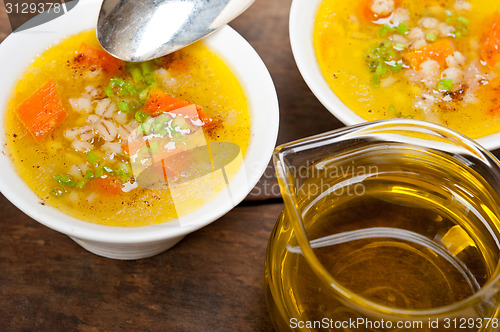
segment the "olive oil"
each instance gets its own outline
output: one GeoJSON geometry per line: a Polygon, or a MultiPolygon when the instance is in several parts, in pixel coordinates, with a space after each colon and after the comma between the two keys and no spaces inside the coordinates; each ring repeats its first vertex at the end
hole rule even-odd
{"type": "MultiPolygon", "coordinates": [[[[338,172],[338,167],[346,168],[350,161],[332,157],[332,165],[335,161],[336,173],[325,159],[312,166],[317,173],[297,185],[300,220],[313,253],[319,264],[310,259],[298,244],[291,216],[285,211],[279,219],[269,244],[266,266],[267,295],[268,305],[278,330],[287,330],[297,322],[323,322],[322,328],[332,328],[328,323],[347,321],[364,317],[374,321],[385,317],[359,309],[368,302],[399,310],[431,310],[466,300],[481,289],[494,273],[499,260],[498,235],[498,199],[486,181],[480,180],[474,170],[454,161],[449,155],[401,150],[395,148],[386,152],[368,153],[357,160],[361,166],[377,165],[376,171],[368,174],[338,172]],[[350,304],[340,300],[339,288],[351,295],[350,304]],[[326,271],[336,285],[330,285],[319,275],[326,271]],[[416,156],[424,162],[415,163],[416,156]]],[[[495,305],[474,308],[466,313],[466,318],[493,317],[495,305]]],[[[342,331],[379,331],[365,326],[357,329],[331,329],[342,331]]],[[[420,330],[439,331],[424,324],[420,330]]],[[[303,325],[305,330],[316,330],[303,325]]]]}

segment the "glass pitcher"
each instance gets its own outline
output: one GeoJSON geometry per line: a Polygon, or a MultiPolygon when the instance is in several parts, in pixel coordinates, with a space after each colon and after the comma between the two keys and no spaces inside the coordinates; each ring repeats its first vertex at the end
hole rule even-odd
{"type": "Polygon", "coordinates": [[[500,203],[500,164],[490,153],[472,141],[451,130],[438,125],[414,120],[389,120],[366,123],[279,146],[275,151],[274,162],[286,208],[279,218],[268,244],[265,272],[267,304],[277,331],[500,331],[499,313],[500,203]]]}

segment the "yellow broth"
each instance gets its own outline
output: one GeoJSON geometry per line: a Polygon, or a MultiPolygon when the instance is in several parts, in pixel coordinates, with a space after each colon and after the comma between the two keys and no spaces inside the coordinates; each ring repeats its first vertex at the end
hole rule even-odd
{"type": "MultiPolygon", "coordinates": [[[[74,63],[79,47],[83,42],[95,49],[101,49],[95,37],[95,31],[88,31],[69,38],[49,49],[36,59],[17,82],[8,105],[6,128],[9,153],[21,177],[43,202],[51,205],[70,215],[83,220],[100,224],[118,226],[140,226],[161,223],[178,217],[169,189],[145,189],[138,187],[128,192],[121,191],[118,195],[95,193],[91,183],[96,179],[90,179],[82,189],[63,185],[65,192],[60,195],[52,195],[54,187],[60,187],[53,177],[67,174],[73,165],[86,165],[92,170],[86,151],[77,151],[65,136],[69,129],[84,126],[89,116],[75,110],[70,102],[71,98],[78,99],[89,84],[98,91],[93,103],[105,98],[103,88],[109,85],[110,77],[103,74],[87,72],[74,63]],[[37,144],[15,112],[20,104],[49,79],[55,80],[61,102],[68,116],[46,137],[37,144]]],[[[199,42],[166,57],[164,61],[154,66],[155,70],[163,68],[163,76],[154,75],[157,88],[172,96],[201,106],[206,113],[217,122],[216,126],[203,130],[207,141],[237,143],[243,154],[248,146],[250,135],[250,117],[246,98],[239,82],[224,62],[201,42],[199,42]]],[[[101,162],[116,170],[117,161],[127,163],[126,156],[100,153],[101,162]]],[[[207,202],[198,199],[189,205],[192,211],[207,202]]],[[[126,80],[132,80],[124,62],[121,77],[126,80]]],[[[131,112],[127,115],[127,122],[133,120],[135,114],[131,112]]],[[[128,187],[133,187],[133,176],[128,187]]],[[[126,143],[123,137],[118,143],[126,143]]]]}
{"type": "MultiPolygon", "coordinates": [[[[402,8],[408,11],[408,19],[403,22],[408,29],[422,27],[422,18],[428,17],[456,28],[446,36],[441,36],[438,30],[422,28],[425,35],[425,44],[429,45],[444,40],[452,41],[455,50],[465,56],[465,63],[460,69],[466,74],[470,72],[471,64],[475,63],[483,78],[470,81],[457,79],[447,91],[439,85],[441,80],[446,77],[439,77],[427,86],[417,79],[409,77],[410,71],[417,75],[422,68],[412,68],[403,54],[414,51],[417,47],[408,36],[410,31],[403,33],[396,31],[397,26],[386,19],[374,20],[367,20],[360,8],[368,2],[360,0],[350,1],[324,0],[321,4],[316,17],[314,31],[314,44],[317,60],[325,78],[332,90],[344,104],[365,120],[374,120],[398,117],[421,119],[445,125],[475,139],[500,131],[500,106],[495,95],[499,85],[497,77],[500,73],[499,65],[489,68],[481,58],[481,49],[487,34],[492,25],[493,15],[500,7],[500,1],[469,0],[470,8],[456,5],[455,0],[424,0],[420,1],[402,0],[395,2],[396,8],[402,8]],[[367,58],[371,48],[399,34],[408,42],[402,44],[403,50],[395,51],[404,66],[400,71],[384,73],[379,81],[374,83],[375,68],[370,70],[367,58]],[[390,31],[382,31],[384,25],[391,27],[390,31]],[[473,90],[471,85],[478,85],[473,90]]],[[[445,64],[440,67],[441,76],[443,70],[450,68],[445,64]]],[[[456,1],[462,5],[464,1],[456,1]]]]}

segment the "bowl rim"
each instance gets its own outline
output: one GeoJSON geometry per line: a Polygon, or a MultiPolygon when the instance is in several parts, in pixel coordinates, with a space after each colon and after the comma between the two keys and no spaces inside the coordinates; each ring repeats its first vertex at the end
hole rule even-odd
{"type": "Polygon", "coordinates": [[[5,117],[9,100],[15,84],[31,61],[48,48],[77,33],[95,28],[101,0],[87,0],[78,2],[73,9],[51,21],[30,29],[10,34],[0,45],[0,57],[4,59],[16,59],[16,61],[5,61],[0,64],[0,69],[8,79],[0,80],[0,101],[3,105],[0,116],[3,123],[0,127],[0,142],[2,149],[0,156],[0,168],[3,172],[0,176],[0,191],[7,199],[28,216],[46,226],[69,236],[84,240],[111,243],[133,244],[160,241],[185,235],[209,224],[228,212],[245,198],[258,181],[268,166],[277,140],[279,121],[279,109],[277,96],[273,81],[263,61],[247,41],[231,27],[226,26],[206,38],[203,42],[226,63],[240,83],[246,95],[251,119],[250,141],[242,165],[230,184],[232,199],[231,203],[220,195],[201,207],[177,220],[172,220],[158,224],[134,227],[107,226],[84,221],[70,216],[47,204],[42,205],[42,200],[30,189],[17,172],[7,151],[5,117]]]}
{"type": "MultiPolygon", "coordinates": [[[[297,66],[305,82],[316,97],[330,113],[347,126],[363,123],[369,121],[362,118],[344,104],[330,88],[321,71],[316,58],[313,39],[314,23],[319,7],[323,0],[293,0],[291,6],[289,18],[289,35],[292,52],[297,66]]],[[[487,149],[492,150],[500,148],[500,132],[473,139],[487,149]]]]}

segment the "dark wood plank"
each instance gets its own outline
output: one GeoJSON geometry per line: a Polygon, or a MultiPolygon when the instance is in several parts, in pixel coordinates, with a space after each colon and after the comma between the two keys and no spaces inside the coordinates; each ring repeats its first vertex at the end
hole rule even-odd
{"type": "Polygon", "coordinates": [[[155,257],[136,261],[116,261],[94,255],[84,250],[67,237],[42,226],[21,213],[1,196],[0,271],[0,326],[2,331],[38,330],[43,331],[75,330],[86,331],[117,331],[121,330],[150,331],[272,331],[264,300],[263,277],[264,256],[269,233],[282,208],[281,204],[239,206],[212,225],[190,235],[172,249],[155,257]]]}
{"type": "MultiPolygon", "coordinates": [[[[100,257],[87,252],[67,237],[42,226],[19,211],[4,198],[0,196],[0,331],[56,331],[63,330],[96,331],[268,331],[273,329],[265,305],[263,283],[264,258],[268,237],[283,206],[278,200],[273,203],[245,203],[211,225],[189,236],[171,250],[152,258],[135,261],[116,261],[100,257]]],[[[266,63],[275,82],[281,108],[279,144],[341,126],[315,98],[302,80],[292,56],[288,36],[288,16],[291,0],[257,0],[253,6],[231,24],[238,31],[250,42],[266,63]]],[[[280,196],[271,165],[249,199],[256,200],[280,196]]],[[[11,31],[0,0],[0,41],[11,31]]]]}

